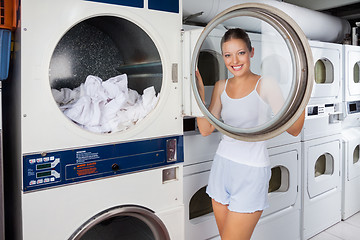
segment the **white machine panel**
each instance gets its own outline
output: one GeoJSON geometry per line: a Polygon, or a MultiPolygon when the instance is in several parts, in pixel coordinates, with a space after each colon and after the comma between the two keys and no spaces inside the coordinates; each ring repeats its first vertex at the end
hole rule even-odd
{"type": "Polygon", "coordinates": [[[342,103],[322,103],[324,104],[311,105],[307,105],[305,112],[305,120],[303,128],[301,133],[301,137],[302,141],[313,139],[340,133],[342,128],[341,127],[341,120],[343,112],[342,109],[343,106],[342,103]]]}
{"type": "Polygon", "coordinates": [[[339,174],[341,161],[340,160],[340,150],[338,141],[334,141],[330,142],[326,142],[316,145],[309,146],[305,146],[306,150],[305,157],[307,160],[307,190],[310,198],[313,198],[321,194],[331,190],[339,187],[340,181],[339,174]]]}
{"type": "Polygon", "coordinates": [[[315,70],[314,84],[310,100],[310,104],[318,103],[333,102],[342,102],[342,77],[343,79],[342,71],[343,67],[342,60],[342,45],[338,44],[321,42],[315,41],[309,41],[313,55],[314,64],[315,70]]]}
{"type": "Polygon", "coordinates": [[[343,46],[344,50],[344,101],[353,101],[360,100],[360,46],[355,46],[345,45],[343,46]]]}
{"type": "Polygon", "coordinates": [[[341,187],[342,169],[341,171],[342,160],[341,135],[337,134],[306,141],[302,142],[303,160],[303,166],[302,170],[304,175],[303,189],[302,193],[303,197],[302,223],[303,227],[303,234],[305,239],[310,238],[318,233],[335,224],[341,220],[341,187]]]}
{"type": "Polygon", "coordinates": [[[360,155],[360,127],[354,127],[343,130],[342,134],[343,148],[343,159],[344,157],[343,170],[344,174],[343,174],[342,209],[342,219],[346,219],[360,211],[359,199],[360,193],[360,155]]]}

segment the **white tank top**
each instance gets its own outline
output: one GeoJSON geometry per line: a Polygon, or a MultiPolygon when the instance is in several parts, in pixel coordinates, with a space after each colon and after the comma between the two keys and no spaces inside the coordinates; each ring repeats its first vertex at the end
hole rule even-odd
{"type": "MultiPolygon", "coordinates": [[[[227,124],[234,127],[243,128],[249,128],[257,126],[268,120],[271,113],[269,106],[259,95],[256,89],[261,77],[252,92],[243,98],[235,99],[229,97],[226,92],[227,80],[226,81],[224,90],[220,97],[222,105],[221,116],[222,120],[227,124]]],[[[261,167],[265,167],[270,165],[270,163],[266,143],[265,141],[251,142],[242,141],[231,138],[225,135],[224,134],[219,145],[216,153],[221,156],[233,161],[252,166],[261,167]]]]}

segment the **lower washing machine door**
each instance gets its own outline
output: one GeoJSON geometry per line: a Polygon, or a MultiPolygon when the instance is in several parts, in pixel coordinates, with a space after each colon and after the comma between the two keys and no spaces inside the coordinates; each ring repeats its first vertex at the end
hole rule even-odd
{"type": "Polygon", "coordinates": [[[149,209],[137,206],[122,206],[116,207],[101,212],[90,219],[77,229],[77,230],[68,240],[93,240],[97,239],[108,240],[115,240],[119,239],[126,240],[170,240],[169,234],[163,222],[149,209]]]}
{"type": "MultiPolygon", "coordinates": [[[[194,96],[198,106],[203,114],[216,129],[233,138],[248,141],[260,141],[272,138],[287,130],[302,114],[310,98],[313,84],[313,61],[311,49],[304,33],[294,20],[277,8],[265,4],[255,3],[244,3],[227,9],[220,13],[208,23],[198,38],[196,44],[190,43],[194,48],[191,61],[190,80],[194,96]],[[259,57],[251,64],[253,68],[252,72],[262,76],[258,93],[267,104],[266,108],[261,104],[254,106],[252,111],[257,111],[259,115],[257,120],[245,127],[234,126],[226,123],[211,113],[207,107],[208,101],[203,102],[198,89],[198,82],[195,75],[195,71],[199,68],[200,76],[206,75],[201,69],[201,51],[210,38],[217,34],[222,27],[225,31],[230,28],[241,28],[258,36],[254,43],[255,55],[251,58],[259,57]],[[286,68],[281,70],[274,70],[276,65],[283,66],[286,62],[286,68]]],[[[232,77],[230,69],[227,76],[232,77]]],[[[233,111],[241,111],[240,108],[233,111]]]]}

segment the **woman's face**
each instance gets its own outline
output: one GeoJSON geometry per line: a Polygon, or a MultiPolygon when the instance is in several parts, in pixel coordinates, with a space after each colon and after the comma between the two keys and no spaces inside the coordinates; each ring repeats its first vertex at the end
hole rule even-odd
{"type": "Polygon", "coordinates": [[[254,48],[250,51],[247,46],[245,42],[241,39],[230,39],[230,40],[223,43],[222,48],[223,58],[226,66],[231,73],[236,77],[240,77],[250,72],[250,58],[252,58],[254,54],[254,48]]]}

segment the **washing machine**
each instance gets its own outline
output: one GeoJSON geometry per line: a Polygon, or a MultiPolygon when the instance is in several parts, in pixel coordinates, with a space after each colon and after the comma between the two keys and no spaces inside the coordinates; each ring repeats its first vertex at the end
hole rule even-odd
{"type": "Polygon", "coordinates": [[[341,134],[335,134],[333,135],[325,136],[302,142],[303,160],[303,207],[302,205],[303,212],[302,221],[304,239],[307,239],[313,236],[340,221],[341,221],[341,183],[342,173],[341,169],[342,161],[342,157],[341,134]]]}
{"type": "Polygon", "coordinates": [[[15,32],[15,59],[12,78],[4,84],[5,99],[9,104],[4,110],[7,117],[4,123],[5,155],[6,239],[90,239],[151,239],[183,239],[183,185],[182,176],[183,148],[181,102],[181,92],[178,76],[181,57],[180,38],[182,19],[180,11],[182,3],[178,0],[164,1],[152,0],[146,1],[80,0],[50,1],[21,1],[21,24],[15,32]],[[113,129],[103,128],[103,123],[115,125],[113,129]],[[66,113],[70,109],[74,110],[75,118],[66,113]],[[134,118],[126,118],[124,114],[133,114],[134,118]]]}
{"type": "Polygon", "coordinates": [[[344,89],[343,93],[344,97],[343,100],[344,102],[355,101],[360,100],[360,80],[359,76],[360,69],[359,71],[360,57],[360,50],[359,46],[355,46],[345,45],[343,47],[343,56],[344,62],[343,60],[344,68],[344,89]]]}

